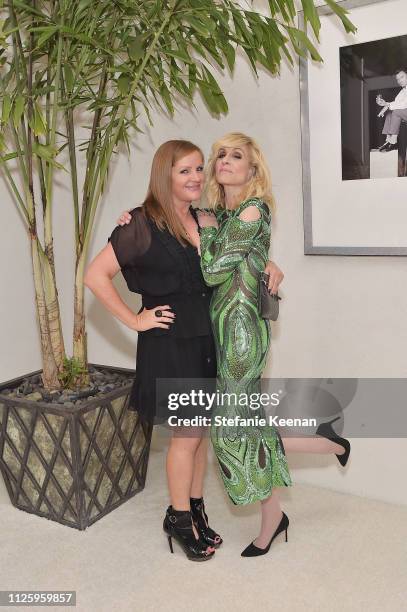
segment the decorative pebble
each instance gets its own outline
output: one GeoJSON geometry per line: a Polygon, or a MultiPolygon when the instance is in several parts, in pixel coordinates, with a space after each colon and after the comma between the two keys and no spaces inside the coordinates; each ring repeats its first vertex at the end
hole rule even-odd
{"type": "Polygon", "coordinates": [[[28,393],[25,397],[25,399],[36,401],[41,401],[43,398],[41,393],[37,391],[34,392],[29,394],[28,393]]]}
{"type": "Polygon", "coordinates": [[[133,375],[109,370],[98,370],[92,366],[89,368],[90,376],[90,384],[85,387],[79,388],[70,388],[61,390],[47,391],[43,388],[42,378],[40,374],[24,377],[19,385],[12,388],[5,388],[0,390],[0,394],[7,395],[11,397],[29,399],[36,401],[43,401],[60,405],[65,404],[68,408],[81,403],[90,397],[99,397],[106,393],[124,386],[131,384],[133,380],[133,375]]]}

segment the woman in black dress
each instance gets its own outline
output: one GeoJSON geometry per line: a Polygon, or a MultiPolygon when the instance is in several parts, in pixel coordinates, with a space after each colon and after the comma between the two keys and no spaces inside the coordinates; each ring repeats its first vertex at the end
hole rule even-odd
{"type": "MultiPolygon", "coordinates": [[[[156,415],[156,379],[216,378],[216,359],[209,315],[210,290],[204,283],[200,268],[199,239],[196,222],[191,211],[191,202],[200,198],[203,181],[203,155],[198,147],[186,141],[168,141],[158,149],[153,159],[148,193],[142,206],[131,211],[131,222],[123,227],[116,227],[109,239],[109,243],[90,264],[85,274],[85,284],[117,319],[138,333],[136,375],[130,397],[129,408],[137,411],[142,419],[152,422],[156,415]],[[112,283],[112,279],[121,270],[130,291],[140,293],[142,297],[142,308],[136,315],[123,301],[112,283]]],[[[202,498],[202,490],[206,464],[208,438],[201,427],[186,431],[178,427],[170,442],[167,458],[167,473],[171,504],[167,510],[164,525],[172,552],[171,537],[175,537],[182,545],[189,559],[202,561],[211,558],[222,541],[219,535],[209,528],[202,498]]]]}

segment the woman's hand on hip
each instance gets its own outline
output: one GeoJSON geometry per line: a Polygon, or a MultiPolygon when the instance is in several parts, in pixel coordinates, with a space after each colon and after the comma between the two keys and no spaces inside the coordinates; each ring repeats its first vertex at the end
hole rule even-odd
{"type": "Polygon", "coordinates": [[[269,260],[266,265],[264,272],[269,275],[268,289],[271,294],[275,294],[278,292],[279,286],[284,279],[284,275],[280,268],[273,262],[269,260]]]}
{"type": "Polygon", "coordinates": [[[124,226],[125,224],[129,224],[132,218],[131,214],[130,214],[129,210],[126,210],[122,212],[116,223],[121,226],[124,226]]]}
{"type": "Polygon", "coordinates": [[[169,329],[175,319],[175,314],[171,311],[171,307],[167,304],[162,306],[157,306],[151,309],[144,308],[140,313],[136,315],[134,326],[135,331],[142,332],[154,328],[158,328],[169,329]]]}

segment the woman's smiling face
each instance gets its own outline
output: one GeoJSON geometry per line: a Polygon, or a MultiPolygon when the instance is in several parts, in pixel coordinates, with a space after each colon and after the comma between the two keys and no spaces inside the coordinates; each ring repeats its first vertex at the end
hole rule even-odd
{"type": "Polygon", "coordinates": [[[248,146],[244,145],[240,147],[221,147],[218,152],[215,164],[215,174],[217,182],[224,186],[244,186],[250,180],[253,175],[253,167],[250,161],[248,146]]]}
{"type": "Polygon", "coordinates": [[[204,162],[202,156],[197,150],[177,160],[172,168],[172,193],[174,200],[185,202],[195,201],[199,199],[202,193],[203,181],[204,162]]]}

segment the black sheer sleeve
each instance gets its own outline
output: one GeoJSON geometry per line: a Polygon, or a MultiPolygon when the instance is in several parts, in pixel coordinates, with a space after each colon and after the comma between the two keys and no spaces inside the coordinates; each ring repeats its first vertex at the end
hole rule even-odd
{"type": "Polygon", "coordinates": [[[131,222],[123,226],[116,226],[108,240],[111,244],[121,269],[132,267],[137,264],[137,258],[144,254],[150,246],[151,242],[151,229],[141,206],[130,211],[132,218],[131,222]]]}

